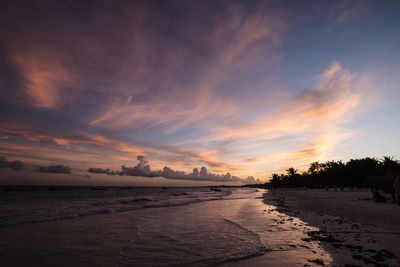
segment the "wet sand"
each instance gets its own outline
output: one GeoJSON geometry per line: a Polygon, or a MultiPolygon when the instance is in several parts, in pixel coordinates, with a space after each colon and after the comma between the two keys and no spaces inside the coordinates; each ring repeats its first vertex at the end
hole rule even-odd
{"type": "Polygon", "coordinates": [[[345,192],[318,190],[296,190],[282,189],[278,190],[272,190],[264,194],[264,203],[276,205],[278,211],[305,221],[311,226],[319,228],[319,231],[308,231],[309,241],[320,241],[325,250],[329,252],[334,260],[329,265],[336,266],[400,266],[400,206],[390,203],[374,203],[369,190],[345,192]]]}

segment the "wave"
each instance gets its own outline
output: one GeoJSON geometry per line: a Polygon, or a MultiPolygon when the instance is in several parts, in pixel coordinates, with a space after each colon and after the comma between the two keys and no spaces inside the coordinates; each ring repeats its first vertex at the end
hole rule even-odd
{"type": "MultiPolygon", "coordinates": [[[[265,247],[262,243],[258,234],[243,226],[231,220],[211,214],[206,213],[192,221],[192,214],[186,210],[182,211],[170,210],[174,218],[179,218],[178,221],[171,222],[171,219],[160,220],[160,217],[165,218],[163,213],[154,215],[146,218],[137,228],[137,234],[131,238],[129,243],[124,246],[121,250],[121,254],[125,255],[123,265],[141,266],[151,251],[151,266],[213,266],[225,263],[263,255],[266,251],[265,247]]],[[[185,207],[193,211],[197,208],[201,209],[205,206],[199,206],[195,207],[185,207]]]]}
{"type": "MultiPolygon", "coordinates": [[[[148,208],[157,208],[166,207],[187,205],[200,202],[220,200],[229,195],[231,191],[227,190],[220,192],[214,192],[210,194],[206,191],[200,191],[188,193],[187,192],[169,193],[158,195],[154,195],[146,197],[130,197],[105,199],[101,197],[87,201],[76,201],[72,206],[70,203],[56,207],[52,207],[39,209],[27,209],[14,214],[0,216],[0,227],[8,226],[18,224],[37,223],[56,220],[71,219],[86,216],[110,213],[116,213],[148,208]]],[[[48,201],[52,201],[51,197],[48,201]]]]}
{"type": "Polygon", "coordinates": [[[260,245],[259,250],[265,252],[266,250],[266,249],[261,240],[261,238],[259,234],[245,227],[238,223],[228,219],[224,218],[223,220],[228,223],[240,228],[246,232],[247,232],[248,235],[253,237],[253,238],[258,240],[260,245]]]}

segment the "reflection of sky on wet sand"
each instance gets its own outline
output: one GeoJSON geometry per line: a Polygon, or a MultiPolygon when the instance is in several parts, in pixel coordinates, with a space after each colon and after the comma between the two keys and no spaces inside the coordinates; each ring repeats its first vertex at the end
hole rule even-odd
{"type": "Polygon", "coordinates": [[[263,192],[259,192],[255,194],[255,198],[260,198],[260,201],[255,201],[244,203],[239,212],[235,214],[237,222],[258,233],[263,244],[265,245],[266,251],[262,256],[235,262],[228,263],[222,266],[243,266],[243,264],[250,266],[303,266],[304,264],[315,265],[308,260],[321,259],[325,264],[329,264],[333,260],[329,252],[324,249],[323,245],[318,241],[309,241],[301,240],[309,238],[308,232],[321,230],[312,226],[298,218],[290,216],[278,211],[276,206],[264,204],[262,198],[263,192]]]}

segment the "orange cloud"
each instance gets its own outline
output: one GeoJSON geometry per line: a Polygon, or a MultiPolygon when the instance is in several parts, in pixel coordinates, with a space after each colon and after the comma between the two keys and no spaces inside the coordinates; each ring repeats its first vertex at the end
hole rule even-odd
{"type": "MultiPolygon", "coordinates": [[[[299,167],[315,160],[322,160],[329,155],[335,145],[355,134],[353,130],[347,129],[342,125],[350,120],[362,101],[360,90],[353,87],[360,84],[351,73],[338,62],[333,62],[329,68],[321,74],[314,87],[296,96],[287,95],[276,101],[282,103],[272,109],[245,119],[246,124],[241,120],[224,123],[224,118],[230,114],[235,117],[248,107],[232,103],[225,106],[232,108],[225,114],[218,114],[220,98],[209,103],[209,108],[203,115],[196,105],[191,111],[189,104],[187,110],[181,108],[180,103],[175,106],[166,101],[160,101],[153,104],[134,104],[130,98],[90,123],[93,126],[103,125],[106,121],[108,125],[121,126],[126,122],[170,123],[175,118],[188,118],[182,125],[213,115],[217,117],[197,126],[205,132],[201,138],[172,145],[159,146],[148,144],[134,144],[111,139],[99,134],[81,134],[69,136],[50,136],[24,126],[0,125],[0,129],[5,135],[14,136],[28,140],[56,145],[68,151],[62,158],[70,158],[79,155],[87,161],[93,160],[99,166],[107,165],[100,157],[110,158],[114,160],[130,161],[138,155],[152,155],[152,160],[156,166],[163,164],[176,168],[198,167],[203,163],[208,165],[214,172],[233,171],[238,175],[245,175],[259,173],[265,168],[276,169],[292,163],[299,167]],[[83,146],[89,144],[95,146],[91,148],[83,146]],[[164,161],[156,158],[169,159],[164,161]]],[[[61,158],[58,151],[50,149],[35,152],[38,147],[31,148],[27,147],[25,151],[45,157],[61,158]]],[[[22,153],[24,147],[13,147],[22,153]]],[[[223,103],[229,103],[229,99],[223,103]]]]}
{"type": "Polygon", "coordinates": [[[354,76],[338,62],[333,62],[329,68],[322,74],[314,87],[296,97],[281,99],[282,103],[274,112],[265,114],[254,118],[250,118],[251,122],[247,124],[215,127],[213,134],[205,138],[203,142],[213,142],[225,140],[231,140],[229,146],[232,151],[247,160],[229,162],[240,169],[251,167],[253,174],[257,169],[278,168],[283,165],[298,164],[299,168],[314,160],[321,160],[328,156],[336,144],[354,135],[353,131],[342,126],[351,119],[362,101],[359,89],[354,87],[359,83],[354,80],[354,76]],[[272,143],[271,140],[279,140],[272,143]]]}
{"type": "Polygon", "coordinates": [[[29,104],[35,107],[48,108],[58,108],[66,102],[66,98],[68,98],[68,88],[72,86],[73,82],[72,75],[66,67],[57,59],[56,55],[51,55],[38,51],[18,51],[11,54],[12,61],[16,66],[24,80],[25,99],[27,100],[29,104]]]}
{"type": "MultiPolygon", "coordinates": [[[[198,167],[205,163],[213,172],[236,171],[235,175],[251,175],[263,173],[265,169],[276,169],[288,164],[298,164],[328,157],[338,143],[356,133],[345,125],[356,112],[365,107],[365,93],[357,88],[370,84],[368,77],[352,73],[338,62],[334,62],[318,76],[314,86],[299,94],[297,88],[288,89],[285,82],[280,81],[279,64],[284,56],[280,49],[290,25],[283,10],[258,2],[253,9],[242,3],[221,4],[220,10],[197,3],[185,8],[189,14],[180,19],[160,15],[145,4],[117,3],[111,12],[101,4],[89,13],[96,16],[87,18],[87,27],[81,27],[81,21],[64,10],[58,14],[64,19],[47,18],[56,24],[42,32],[43,24],[23,25],[25,20],[11,18],[12,23],[22,23],[5,37],[4,48],[19,82],[15,88],[18,105],[35,115],[15,113],[8,121],[23,121],[18,124],[0,122],[0,146],[2,152],[10,154],[17,153],[35,157],[87,162],[94,166],[110,167],[118,161],[130,161],[140,155],[146,155],[156,164],[165,164],[175,169],[198,167]],[[97,14],[105,15],[108,23],[104,24],[98,19],[97,14]],[[55,127],[57,119],[64,119],[62,127],[55,127]],[[63,35],[58,36],[54,29],[64,28],[63,35]],[[47,36],[56,36],[54,40],[45,43],[47,36]],[[19,28],[32,28],[32,34],[19,28]],[[68,25],[59,25],[60,21],[69,21],[68,25]],[[100,25],[103,32],[96,33],[100,25]]],[[[360,4],[347,4],[328,14],[342,24],[365,11],[360,4]]],[[[78,7],[86,12],[90,5],[78,7]]]]}

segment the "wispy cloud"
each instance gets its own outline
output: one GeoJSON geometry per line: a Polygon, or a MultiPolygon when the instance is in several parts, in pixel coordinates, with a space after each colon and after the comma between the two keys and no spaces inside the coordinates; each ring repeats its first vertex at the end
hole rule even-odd
{"type": "Polygon", "coordinates": [[[24,100],[34,107],[47,108],[53,109],[61,107],[71,95],[70,88],[74,86],[74,80],[66,67],[56,57],[45,52],[31,52],[31,54],[24,52],[18,52],[11,56],[13,62],[23,78],[23,84],[25,95],[24,100]]]}
{"type": "Polygon", "coordinates": [[[374,1],[368,0],[364,0],[360,1],[342,1],[338,7],[334,11],[334,12],[336,16],[336,21],[339,23],[343,24],[347,23],[353,19],[358,19],[360,15],[367,12],[369,10],[375,5],[374,1]]]}
{"type": "MultiPolygon", "coordinates": [[[[190,28],[184,27],[180,32],[183,38],[190,38],[197,42],[195,48],[199,47],[205,54],[206,60],[178,52],[183,48],[174,41],[168,39],[166,43],[168,53],[172,53],[176,57],[171,61],[161,62],[157,64],[165,65],[165,69],[174,71],[176,73],[169,73],[172,77],[164,81],[161,90],[156,91],[157,95],[148,95],[145,100],[138,101],[135,97],[121,98],[98,117],[93,120],[88,124],[115,129],[138,128],[166,125],[166,133],[171,133],[191,124],[200,124],[204,122],[215,121],[225,118],[229,118],[241,112],[238,108],[241,101],[233,97],[226,97],[227,90],[238,77],[247,76],[250,68],[259,65],[264,66],[274,63],[281,56],[277,48],[281,41],[286,25],[277,15],[271,12],[264,14],[259,13],[249,14],[238,7],[228,7],[226,12],[219,18],[211,16],[210,25],[206,30],[207,36],[194,36],[190,28]],[[189,69],[183,70],[187,65],[191,65],[189,69]],[[179,77],[182,71],[186,77],[179,77]],[[260,53],[266,55],[260,57],[260,53]]],[[[231,91],[238,90],[244,90],[244,88],[231,88],[231,91]]],[[[196,16],[201,16],[195,11],[190,11],[196,16]]],[[[153,73],[144,73],[145,77],[153,73]]],[[[191,53],[190,49],[187,53],[191,53]]]]}
{"type": "Polygon", "coordinates": [[[223,140],[234,140],[229,144],[230,148],[237,146],[237,153],[242,152],[249,155],[245,164],[255,164],[268,163],[273,165],[292,164],[304,164],[316,159],[324,158],[331,149],[338,143],[354,134],[354,130],[345,127],[345,123],[350,121],[361,102],[362,95],[360,89],[354,87],[357,83],[351,73],[338,62],[333,62],[319,77],[314,87],[299,94],[277,101],[282,101],[280,106],[272,112],[251,118],[249,123],[217,128],[215,133],[209,137],[208,141],[223,140]],[[282,141],[281,145],[275,145],[282,141]],[[270,141],[265,142],[266,138],[270,141]]]}
{"type": "MultiPolygon", "coordinates": [[[[42,166],[66,164],[74,169],[92,167],[95,172],[113,170],[123,164],[127,173],[133,170],[125,166],[140,154],[151,160],[153,168],[161,171],[165,165],[170,177],[197,179],[193,169],[197,166],[206,166],[209,179],[226,179],[226,172],[242,177],[268,175],[269,171],[293,164],[300,168],[301,164],[329,157],[339,143],[357,134],[357,128],[350,125],[355,115],[376,105],[378,91],[373,84],[374,76],[369,72],[351,69],[343,57],[338,57],[342,62],[332,60],[331,51],[319,52],[300,66],[312,71],[301,81],[282,70],[291,42],[301,47],[318,45],[301,31],[292,36],[290,31],[311,17],[325,24],[315,31],[322,36],[327,33],[322,28],[333,30],[368,12],[372,5],[345,1],[338,4],[316,5],[317,15],[314,10],[297,9],[298,5],[258,1],[250,2],[168,2],[172,7],[166,9],[154,3],[109,2],[61,3],[54,5],[33,2],[24,4],[24,10],[18,1],[12,1],[0,14],[3,24],[0,28],[0,68],[8,75],[0,81],[0,109],[0,152],[10,158],[19,158],[31,162],[39,161],[42,166]],[[320,14],[326,14],[326,20],[322,20],[320,14]],[[303,38],[298,42],[292,38],[303,38]]],[[[297,48],[288,52],[297,55],[297,48]]]]}
{"type": "MultiPolygon", "coordinates": [[[[244,121],[240,120],[235,123],[225,124],[219,120],[214,123],[207,123],[204,127],[202,136],[195,141],[204,144],[199,147],[193,144],[187,143],[159,146],[149,143],[140,143],[135,144],[108,138],[102,135],[77,133],[51,136],[33,128],[16,124],[3,124],[1,128],[3,135],[16,137],[34,142],[45,143],[51,145],[46,148],[40,150],[38,146],[34,147],[30,144],[22,145],[12,145],[14,151],[29,152],[42,157],[73,158],[73,154],[78,155],[87,162],[100,157],[113,158],[115,162],[120,159],[127,161],[141,154],[153,155],[157,160],[157,157],[166,157],[171,162],[182,161],[174,166],[194,166],[196,162],[205,164],[218,171],[233,171],[243,175],[247,173],[255,173],[261,164],[272,164],[278,166],[292,162],[300,162],[307,163],[315,159],[321,159],[339,142],[351,136],[355,132],[342,126],[352,118],[352,114],[360,102],[360,92],[354,86],[354,76],[338,62],[333,62],[329,68],[320,75],[314,87],[299,94],[291,96],[287,94],[284,98],[280,99],[281,104],[274,110],[256,115],[244,121]],[[63,156],[58,155],[60,150],[65,152],[63,156]],[[270,148],[278,145],[278,149],[270,148]],[[37,149],[42,152],[33,152],[37,149]]],[[[155,165],[161,167],[163,161],[155,165]]],[[[197,125],[197,129],[203,128],[197,125]]]]}

